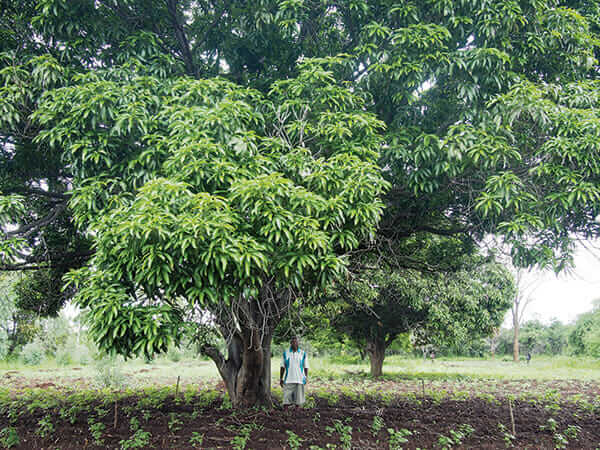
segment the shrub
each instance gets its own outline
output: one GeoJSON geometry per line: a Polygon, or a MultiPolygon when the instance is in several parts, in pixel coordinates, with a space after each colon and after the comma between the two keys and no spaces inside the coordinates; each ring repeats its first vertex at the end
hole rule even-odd
{"type": "Polygon", "coordinates": [[[20,357],[23,363],[27,365],[39,365],[44,358],[44,348],[41,342],[36,340],[25,345],[21,350],[20,357]]]}
{"type": "Polygon", "coordinates": [[[96,371],[95,380],[99,387],[121,389],[125,384],[125,376],[121,371],[121,367],[116,357],[104,357],[96,361],[96,371]]]}

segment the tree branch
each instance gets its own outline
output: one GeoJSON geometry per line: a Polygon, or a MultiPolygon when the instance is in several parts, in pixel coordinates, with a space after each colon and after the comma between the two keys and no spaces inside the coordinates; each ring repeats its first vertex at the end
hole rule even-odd
{"type": "Polygon", "coordinates": [[[193,60],[193,57],[190,49],[189,42],[185,33],[185,30],[178,17],[177,4],[177,0],[166,0],[167,9],[175,32],[175,36],[180,47],[186,68],[186,72],[191,76],[195,78],[198,76],[198,72],[193,60]]]}
{"type": "Polygon", "coordinates": [[[38,220],[25,225],[15,230],[10,231],[5,233],[5,237],[16,237],[14,236],[26,237],[41,228],[50,224],[65,211],[67,207],[67,203],[63,202],[56,205],[47,215],[42,218],[38,220]]]}

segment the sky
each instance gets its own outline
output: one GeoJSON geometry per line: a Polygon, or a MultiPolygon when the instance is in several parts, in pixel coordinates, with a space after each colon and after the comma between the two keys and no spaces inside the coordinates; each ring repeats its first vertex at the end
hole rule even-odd
{"type": "MultiPolygon", "coordinates": [[[[525,310],[523,321],[537,319],[545,323],[549,323],[555,318],[566,324],[574,322],[579,314],[591,311],[593,300],[600,298],[600,242],[588,243],[583,246],[578,246],[574,259],[575,266],[570,274],[561,274],[557,276],[552,272],[527,274],[528,280],[540,279],[531,293],[532,300],[525,310]]],[[[509,310],[505,319],[504,326],[511,327],[511,314],[509,310]]]]}

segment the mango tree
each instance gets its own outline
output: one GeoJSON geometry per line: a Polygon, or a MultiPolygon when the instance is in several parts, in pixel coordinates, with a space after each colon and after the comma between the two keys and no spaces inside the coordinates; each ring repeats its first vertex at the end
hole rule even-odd
{"type": "Polygon", "coordinates": [[[338,290],[335,300],[324,309],[337,333],[348,336],[356,346],[369,355],[371,376],[381,376],[386,349],[400,334],[411,333],[413,345],[446,345],[468,340],[474,340],[490,334],[501,325],[505,314],[510,307],[514,290],[514,283],[511,274],[501,264],[479,257],[463,262],[463,268],[453,272],[424,273],[409,269],[401,272],[383,268],[363,274],[363,278],[350,284],[350,288],[338,290]]]}
{"type": "Polygon", "coordinates": [[[378,197],[386,186],[376,164],[382,123],[364,110],[364,101],[347,89],[337,86],[325,63],[307,61],[298,77],[276,83],[268,95],[221,80],[160,79],[135,66],[98,72],[74,80],[74,84],[48,93],[33,116],[43,127],[36,141],[66,149],[63,155],[74,176],[70,207],[77,223],[95,242],[95,254],[87,266],[68,275],[77,288],[76,302],[91,313],[91,333],[102,349],[126,355],[164,351],[191,324],[216,326],[229,345],[227,359],[204,340],[202,350],[214,359],[235,405],[270,404],[270,346],[273,330],[291,303],[325,285],[344,270],[344,259],[340,256],[374,234],[383,207],[378,197]]]}
{"type": "MultiPolygon", "coordinates": [[[[115,305],[108,327],[97,314],[98,339],[125,343],[111,348],[161,349],[169,330],[177,335],[183,311],[162,301],[178,304],[180,298],[198,298],[194,321],[216,324],[218,311],[204,315],[206,304],[228,305],[260,297],[288,297],[309,291],[344,268],[339,256],[353,248],[378,255],[395,269],[435,270],[454,265],[455,253],[439,252],[440,260],[422,259],[419,247],[433,236],[457,241],[469,254],[487,234],[498,234],[511,248],[517,266],[546,265],[561,269],[570,263],[574,240],[600,234],[600,152],[598,148],[598,1],[546,0],[436,0],[391,2],[387,0],[259,0],[252,2],[237,0],[6,0],[0,20],[0,210],[3,238],[0,242],[0,269],[11,270],[50,268],[64,272],[86,266],[75,278],[89,280],[108,270],[111,284],[100,288],[100,281],[80,283],[82,304],[102,303],[111,298],[135,298],[136,311],[148,317],[138,325],[133,314],[125,329],[112,321],[121,311],[115,305]],[[191,242],[202,235],[205,243],[232,235],[231,246],[216,244],[200,260],[189,257],[191,242]],[[384,196],[385,211],[371,245],[366,243],[382,207],[375,200],[384,187],[372,166],[377,158],[381,174],[390,185],[384,196]],[[186,227],[193,238],[177,253],[169,245],[187,236],[169,234],[186,227]],[[350,196],[350,180],[360,181],[367,175],[376,179],[350,196]],[[214,143],[199,152],[185,149],[203,137],[214,143]],[[163,339],[156,338],[149,318],[167,316],[169,321],[153,322],[163,339]],[[206,279],[193,290],[179,280],[206,279]],[[199,193],[210,194],[206,199],[188,200],[199,193]],[[232,232],[255,226],[255,231],[232,232]]],[[[257,312],[240,310],[235,316],[268,329],[263,303],[257,312]]],[[[222,320],[237,329],[239,322],[222,320]]],[[[228,357],[241,362],[234,350],[228,357]]]]}

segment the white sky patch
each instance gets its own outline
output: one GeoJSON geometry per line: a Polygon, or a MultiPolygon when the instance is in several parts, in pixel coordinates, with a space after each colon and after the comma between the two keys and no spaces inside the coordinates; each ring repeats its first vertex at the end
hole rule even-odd
{"type": "MultiPolygon", "coordinates": [[[[531,293],[533,300],[526,308],[522,322],[534,319],[539,320],[543,323],[547,324],[556,319],[565,324],[572,323],[576,321],[578,315],[592,310],[594,300],[600,299],[600,243],[587,242],[578,246],[574,258],[575,268],[569,273],[562,273],[557,276],[551,272],[532,272],[527,274],[527,278],[541,277],[541,281],[536,289],[531,293]]],[[[512,328],[510,310],[506,315],[503,327],[512,328]]]]}

